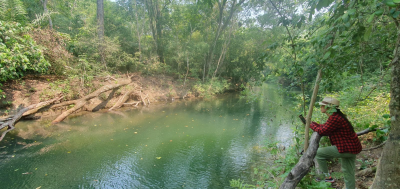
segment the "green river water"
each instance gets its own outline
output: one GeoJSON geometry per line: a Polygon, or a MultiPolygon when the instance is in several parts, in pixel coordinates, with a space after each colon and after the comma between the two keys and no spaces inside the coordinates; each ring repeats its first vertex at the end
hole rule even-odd
{"type": "Polygon", "coordinates": [[[246,103],[246,99],[240,99],[238,94],[230,94],[207,100],[177,100],[135,109],[126,109],[116,112],[95,112],[69,118],[59,124],[50,126],[48,121],[22,121],[15,125],[17,129],[7,136],[0,144],[0,189],[36,188],[44,189],[63,188],[229,188],[230,179],[240,179],[253,184],[251,177],[255,164],[268,166],[268,153],[260,147],[268,141],[279,141],[281,145],[289,145],[292,140],[292,124],[296,116],[284,108],[290,106],[290,100],[277,93],[276,87],[265,86],[257,90],[262,96],[258,102],[246,103]]]}

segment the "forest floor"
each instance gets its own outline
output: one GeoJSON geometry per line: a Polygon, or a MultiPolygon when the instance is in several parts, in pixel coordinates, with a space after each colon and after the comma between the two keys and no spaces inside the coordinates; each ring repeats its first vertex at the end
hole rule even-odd
{"type": "MultiPolygon", "coordinates": [[[[51,99],[61,94],[64,95],[63,101],[78,99],[89,94],[102,86],[114,83],[118,80],[122,79],[127,76],[119,75],[120,76],[100,77],[96,78],[86,83],[79,79],[73,79],[51,76],[27,76],[21,79],[12,81],[5,83],[1,87],[7,97],[0,100],[0,117],[11,115],[15,113],[18,109],[34,104],[51,99]]],[[[181,80],[168,76],[158,75],[160,76],[139,76],[134,82],[141,92],[141,97],[137,95],[128,100],[126,106],[133,106],[131,102],[137,102],[141,98],[147,98],[146,103],[155,103],[176,100],[174,99],[193,98],[198,95],[192,90],[197,81],[196,79],[188,78],[185,83],[181,80]]],[[[120,89],[103,93],[96,98],[91,99],[82,109],[85,112],[91,112],[112,107],[125,92],[129,90],[129,87],[121,87],[120,89]]],[[[376,167],[382,151],[382,147],[367,151],[363,151],[357,155],[356,164],[356,173],[362,170],[370,169],[376,167]]],[[[330,169],[336,181],[331,186],[337,189],[342,189],[344,186],[343,174],[341,172],[341,165],[338,160],[334,160],[330,165],[330,169]]],[[[373,171],[360,175],[356,176],[357,189],[367,189],[371,186],[376,173],[373,171]]],[[[359,137],[363,145],[363,150],[378,145],[373,142],[373,132],[359,137]]],[[[43,118],[53,117],[66,110],[53,111],[49,109],[45,109],[34,116],[39,116],[43,118]]],[[[139,106],[144,106],[142,102],[139,106]]]]}

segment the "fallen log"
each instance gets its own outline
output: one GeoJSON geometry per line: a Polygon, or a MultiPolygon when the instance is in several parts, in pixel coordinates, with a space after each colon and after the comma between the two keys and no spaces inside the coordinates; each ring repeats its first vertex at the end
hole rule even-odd
{"type": "Polygon", "coordinates": [[[58,123],[62,121],[68,116],[79,109],[83,107],[89,100],[98,96],[102,93],[107,91],[111,90],[127,85],[133,81],[130,79],[119,82],[120,83],[115,84],[112,84],[104,86],[98,89],[92,93],[83,97],[83,98],[75,100],[64,102],[53,106],[50,108],[55,108],[74,104],[74,107],[73,107],[59,115],[56,119],[52,121],[52,124],[54,124],[58,123]]]}
{"type": "Polygon", "coordinates": [[[311,137],[309,145],[306,151],[295,166],[293,168],[285,179],[281,186],[280,185],[280,189],[295,189],[297,185],[301,180],[309,171],[309,170],[313,163],[313,161],[316,155],[317,150],[319,146],[319,142],[321,138],[321,134],[320,136],[317,132],[314,132],[311,137]]]}
{"type": "Polygon", "coordinates": [[[110,108],[109,111],[119,108],[128,100],[130,96],[134,91],[135,90],[131,90],[129,91],[122,96],[113,107],[110,108]]]}
{"type": "Polygon", "coordinates": [[[5,122],[0,125],[0,130],[6,127],[8,127],[8,129],[2,133],[2,134],[0,137],[0,141],[2,141],[6,134],[12,130],[16,128],[14,126],[21,118],[21,117],[30,115],[34,113],[35,113],[42,108],[47,106],[63,98],[64,97],[58,97],[51,100],[43,102],[36,104],[31,105],[20,110],[13,116],[12,115],[11,120],[9,116],[9,120],[5,122]]]}

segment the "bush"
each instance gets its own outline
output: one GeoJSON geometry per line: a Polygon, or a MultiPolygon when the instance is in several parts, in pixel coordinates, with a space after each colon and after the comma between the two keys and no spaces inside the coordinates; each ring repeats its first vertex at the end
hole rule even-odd
{"type": "Polygon", "coordinates": [[[27,32],[31,31],[31,27],[24,27],[19,23],[14,22],[0,21],[0,83],[10,79],[16,79],[22,77],[25,73],[29,72],[44,73],[50,65],[45,59],[41,49],[27,32]]]}
{"type": "Polygon", "coordinates": [[[196,95],[197,96],[203,96],[207,97],[215,94],[219,94],[224,92],[229,86],[228,81],[224,79],[213,79],[215,80],[211,80],[205,83],[203,83],[199,82],[193,86],[193,91],[196,95]]]}
{"type": "Polygon", "coordinates": [[[71,53],[66,50],[66,42],[70,41],[70,38],[68,34],[59,33],[54,30],[46,29],[33,29],[30,33],[35,41],[40,45],[44,47],[45,51],[43,53],[46,59],[50,62],[51,66],[48,70],[48,74],[64,75],[66,74],[65,69],[67,64],[71,61],[73,57],[71,53]]]}

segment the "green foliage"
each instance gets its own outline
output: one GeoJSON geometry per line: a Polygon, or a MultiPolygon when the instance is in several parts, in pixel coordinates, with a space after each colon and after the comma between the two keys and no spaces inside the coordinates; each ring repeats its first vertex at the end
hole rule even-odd
{"type": "Polygon", "coordinates": [[[249,189],[257,187],[254,185],[244,184],[244,182],[239,179],[236,180],[234,179],[230,181],[230,186],[234,188],[245,189],[249,189]]]}
{"type": "Polygon", "coordinates": [[[21,77],[27,73],[44,73],[50,65],[45,59],[41,49],[35,42],[27,32],[32,29],[28,27],[24,27],[19,23],[3,21],[0,21],[0,82],[3,82],[9,79],[16,79],[21,77]]]}
{"type": "Polygon", "coordinates": [[[219,80],[215,79],[204,83],[199,82],[193,86],[192,90],[195,94],[196,96],[209,97],[213,95],[222,93],[225,90],[230,86],[227,80],[221,79],[219,80]]]}
{"type": "Polygon", "coordinates": [[[69,73],[67,68],[69,67],[68,65],[75,60],[72,54],[66,50],[67,45],[71,39],[69,35],[52,30],[48,29],[35,29],[31,31],[30,30],[30,34],[37,44],[43,47],[43,54],[45,58],[51,65],[47,71],[48,74],[62,75],[66,75],[69,73]]]}
{"type": "Polygon", "coordinates": [[[25,8],[23,4],[20,0],[0,0],[0,20],[7,21],[16,21],[22,23],[23,23],[26,21],[26,17],[24,16],[27,14],[25,8]]]}

